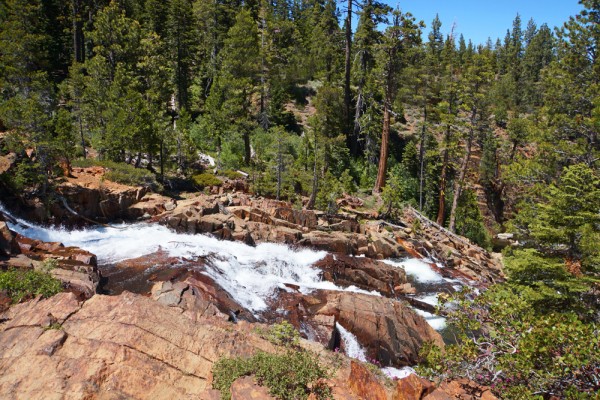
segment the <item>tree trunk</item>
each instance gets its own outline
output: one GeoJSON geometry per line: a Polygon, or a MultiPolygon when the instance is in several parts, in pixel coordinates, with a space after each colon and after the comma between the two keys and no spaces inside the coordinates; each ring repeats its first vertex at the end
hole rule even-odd
{"type": "Polygon", "coordinates": [[[72,0],[72,19],[73,41],[73,52],[74,60],[78,63],[82,63],[85,61],[84,40],[83,22],[80,20],[81,6],[81,0],[72,0]]]}
{"type": "Polygon", "coordinates": [[[161,139],[160,144],[160,170],[161,182],[165,183],[164,182],[164,139],[161,139]]]}
{"type": "Polygon", "coordinates": [[[277,155],[277,181],[276,200],[280,201],[280,196],[282,180],[283,161],[282,150],[282,136],[281,138],[282,133],[278,131],[278,136],[279,136],[277,140],[278,144],[277,155]]]}
{"type": "Polygon", "coordinates": [[[443,155],[443,159],[442,170],[440,176],[440,188],[438,202],[438,213],[436,221],[438,225],[443,226],[445,217],[445,199],[447,183],[447,179],[449,159],[449,150],[448,148],[450,144],[451,127],[448,123],[445,138],[445,146],[443,155]]]}
{"type": "Polygon", "coordinates": [[[476,115],[476,110],[473,110],[471,117],[471,126],[469,130],[469,134],[467,142],[465,155],[462,162],[461,167],[459,178],[454,185],[454,194],[450,216],[449,226],[449,230],[454,233],[455,231],[455,225],[457,205],[461,194],[463,185],[471,154],[472,144],[474,133],[473,123],[476,115]]]}
{"type": "Polygon", "coordinates": [[[82,125],[81,110],[79,106],[78,109],[78,121],[80,134],[82,150],[82,154],[84,159],[88,158],[87,157],[86,151],[84,134],[82,125]]]}
{"type": "Polygon", "coordinates": [[[381,141],[380,156],[379,161],[377,178],[373,192],[379,193],[385,185],[387,172],[387,163],[389,148],[390,122],[391,117],[390,115],[389,108],[390,102],[387,98],[384,104],[383,125],[381,141]]]}
{"type": "Polygon", "coordinates": [[[251,155],[250,134],[247,128],[245,127],[243,133],[244,149],[244,163],[247,167],[248,166],[250,165],[251,155]]]}
{"type": "Polygon", "coordinates": [[[363,113],[363,100],[362,87],[359,87],[354,120],[354,124],[351,143],[351,153],[354,157],[359,155],[359,140],[361,129],[360,123],[360,119],[363,113]]]}

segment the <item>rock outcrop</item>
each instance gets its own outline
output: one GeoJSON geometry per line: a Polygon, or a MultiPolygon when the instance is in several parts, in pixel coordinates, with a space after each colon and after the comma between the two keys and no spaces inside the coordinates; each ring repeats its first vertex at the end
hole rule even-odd
{"type": "Polygon", "coordinates": [[[433,342],[443,348],[444,344],[440,335],[419,315],[407,305],[402,302],[387,298],[347,292],[329,292],[326,296],[326,303],[315,312],[316,315],[334,316],[337,322],[345,328],[355,334],[358,340],[364,347],[370,358],[378,360],[382,365],[404,366],[413,365],[419,361],[419,352],[423,344],[427,342],[433,342]]]}
{"type": "MultiPolygon", "coordinates": [[[[222,357],[249,357],[257,351],[275,352],[278,348],[257,334],[253,324],[242,322],[235,324],[226,321],[219,315],[199,314],[199,309],[191,303],[183,310],[181,300],[190,301],[183,286],[164,284],[154,292],[157,300],[128,292],[115,296],[97,295],[81,303],[73,293],[62,293],[45,300],[36,299],[12,307],[0,316],[0,397],[15,399],[192,399],[217,400],[221,395],[211,388],[212,364],[222,357]],[[172,292],[177,294],[167,299],[172,292]]],[[[356,400],[360,399],[395,400],[448,399],[495,399],[488,390],[469,381],[445,382],[437,389],[429,382],[412,375],[393,386],[384,383],[361,363],[319,349],[314,343],[302,341],[301,345],[310,351],[320,353],[321,362],[327,365],[336,365],[336,374],[324,383],[331,387],[335,399],[356,400]]],[[[272,399],[267,389],[258,385],[251,376],[237,379],[231,389],[232,398],[272,399]]]]}
{"type": "Polygon", "coordinates": [[[0,268],[11,268],[40,269],[45,268],[44,261],[49,259],[56,260],[55,267],[48,270],[50,274],[61,281],[66,290],[73,292],[81,298],[89,298],[95,294],[100,280],[97,266],[96,255],[75,247],[66,247],[60,243],[54,242],[45,242],[31,239],[15,233],[10,230],[4,221],[0,221],[0,268]]]}
{"type": "Polygon", "coordinates": [[[0,326],[0,367],[3,372],[0,378],[0,393],[4,398],[23,399],[64,399],[99,398],[172,399],[198,398],[209,386],[212,365],[219,357],[232,355],[247,356],[258,350],[273,351],[273,346],[252,333],[249,324],[230,324],[217,319],[198,324],[180,312],[143,296],[127,293],[117,296],[97,295],[81,304],[73,294],[63,293],[46,300],[36,300],[15,306],[0,317],[3,322],[0,326]]]}
{"type": "Polygon", "coordinates": [[[345,287],[352,285],[368,291],[374,290],[386,296],[395,296],[395,288],[402,287],[407,283],[406,272],[400,268],[396,268],[382,262],[363,257],[353,257],[342,254],[329,254],[325,257],[313,265],[323,270],[323,279],[333,282],[340,286],[345,287]]]}

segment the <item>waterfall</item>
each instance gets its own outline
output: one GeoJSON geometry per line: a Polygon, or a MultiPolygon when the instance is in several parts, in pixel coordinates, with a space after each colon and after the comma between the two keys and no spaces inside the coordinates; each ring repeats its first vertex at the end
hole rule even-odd
{"type": "Polygon", "coordinates": [[[336,328],[340,334],[347,356],[358,360],[363,362],[367,362],[366,352],[359,343],[355,335],[349,331],[345,329],[342,325],[336,322],[336,328]]]}
{"type": "MultiPolygon", "coordinates": [[[[356,336],[346,329],[340,324],[336,322],[336,327],[339,332],[348,357],[356,359],[362,362],[367,362],[366,350],[361,346],[356,337],[356,336]]],[[[391,367],[385,367],[380,370],[391,379],[401,379],[406,377],[411,374],[415,373],[414,369],[410,367],[397,368],[391,367]]]]}

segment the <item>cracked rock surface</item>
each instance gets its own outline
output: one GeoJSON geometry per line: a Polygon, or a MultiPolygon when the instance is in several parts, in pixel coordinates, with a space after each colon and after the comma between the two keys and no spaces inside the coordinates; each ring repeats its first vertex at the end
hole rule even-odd
{"type": "Polygon", "coordinates": [[[258,350],[272,351],[272,345],[252,333],[250,323],[230,324],[218,318],[194,322],[187,314],[140,295],[125,292],[118,296],[97,295],[82,303],[71,293],[62,293],[45,300],[38,299],[12,307],[0,317],[0,392],[2,398],[21,399],[176,399],[201,398],[210,385],[212,363],[222,356],[237,355],[249,355],[258,350]]]}

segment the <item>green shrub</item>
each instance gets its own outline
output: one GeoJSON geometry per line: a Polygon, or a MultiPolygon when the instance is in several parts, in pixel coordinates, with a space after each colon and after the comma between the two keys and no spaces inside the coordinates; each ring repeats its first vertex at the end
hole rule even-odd
{"type": "Polygon", "coordinates": [[[230,399],[230,388],[234,381],[240,377],[253,374],[259,384],[268,388],[271,395],[279,399],[285,400],[306,399],[313,392],[318,399],[332,399],[330,388],[321,380],[328,377],[327,371],[320,366],[317,357],[306,351],[288,349],[285,353],[275,354],[259,352],[249,359],[239,358],[222,358],[213,365],[213,387],[221,392],[222,398],[226,400],[230,399]]]}
{"type": "Polygon", "coordinates": [[[200,174],[194,175],[192,179],[193,179],[194,183],[201,188],[203,188],[211,186],[221,186],[223,182],[218,178],[214,175],[210,173],[202,173],[200,174]]]}
{"type": "Polygon", "coordinates": [[[50,297],[62,291],[62,285],[60,281],[54,278],[49,273],[30,270],[21,270],[11,269],[9,270],[0,272],[0,290],[5,291],[14,303],[40,295],[44,297],[50,297]]]}
{"type": "Polygon", "coordinates": [[[240,173],[234,170],[230,169],[227,170],[221,171],[220,170],[219,174],[228,178],[232,180],[239,179],[243,178],[244,176],[240,173]]]}
{"type": "Polygon", "coordinates": [[[581,393],[583,398],[595,398],[599,393],[597,372],[600,367],[599,328],[593,323],[586,323],[570,312],[536,312],[530,303],[539,296],[535,289],[519,285],[497,284],[479,296],[467,289],[453,295],[450,299],[453,309],[448,315],[448,322],[454,329],[458,344],[446,346],[443,352],[435,346],[424,346],[421,354],[425,361],[418,369],[419,374],[433,380],[455,379],[466,376],[482,385],[490,386],[495,395],[508,399],[543,399],[553,395],[562,398],[571,398],[568,393],[581,393]]]}
{"type": "Polygon", "coordinates": [[[260,334],[264,338],[277,345],[290,346],[297,346],[299,343],[300,335],[297,331],[292,324],[285,320],[271,326],[260,334]]]}

